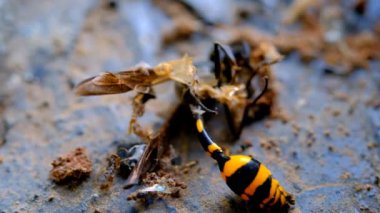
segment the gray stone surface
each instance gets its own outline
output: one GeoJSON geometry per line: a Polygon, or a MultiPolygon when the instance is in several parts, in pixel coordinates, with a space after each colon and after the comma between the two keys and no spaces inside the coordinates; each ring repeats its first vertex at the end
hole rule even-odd
{"type": "MultiPolygon", "coordinates": [[[[71,87],[81,80],[106,70],[116,71],[125,69],[141,61],[154,64],[166,59],[178,57],[185,46],[190,54],[198,53],[196,58],[206,58],[213,41],[208,37],[183,42],[179,52],[174,47],[161,49],[160,30],[171,20],[149,1],[122,1],[117,11],[106,8],[105,2],[92,0],[41,1],[0,0],[0,135],[0,156],[3,161],[0,165],[0,212],[92,212],[96,210],[103,212],[246,212],[243,202],[231,192],[223,182],[216,166],[201,149],[194,136],[188,135],[184,129],[174,141],[178,148],[185,146],[187,151],[183,152],[179,149],[184,161],[198,159],[202,170],[198,173],[194,170],[183,180],[189,187],[182,192],[181,198],[160,200],[148,206],[126,200],[130,190],[123,190],[124,180],[118,177],[108,193],[100,191],[96,180],[108,154],[114,153],[118,144],[137,142],[136,138],[127,136],[128,121],[131,114],[129,94],[95,97],[75,97],[71,87]],[[52,160],[80,146],[86,148],[93,163],[93,172],[90,178],[76,188],[55,185],[48,178],[52,160]]],[[[243,153],[252,155],[267,165],[287,190],[296,195],[295,211],[310,212],[378,212],[380,208],[379,178],[380,170],[380,109],[367,104],[368,100],[380,98],[380,74],[379,63],[373,62],[369,71],[359,70],[345,77],[324,74],[317,61],[305,65],[293,54],[274,67],[280,107],[289,115],[289,122],[266,119],[245,128],[239,141],[231,144],[219,137],[221,145],[229,146],[234,153],[244,141],[251,141],[253,146],[243,153]],[[336,93],[345,93],[349,95],[347,100],[338,99],[336,93]],[[264,146],[271,139],[274,145],[271,149],[264,146]]],[[[147,113],[144,122],[149,124],[162,122],[155,112],[154,105],[150,107],[153,112],[147,113]]],[[[210,133],[216,137],[223,130],[209,124],[210,133]]],[[[220,21],[220,11],[210,15],[208,19],[220,21]]],[[[371,22],[379,21],[377,15],[368,15],[371,22]]],[[[225,17],[229,23],[231,15],[225,17]]]]}

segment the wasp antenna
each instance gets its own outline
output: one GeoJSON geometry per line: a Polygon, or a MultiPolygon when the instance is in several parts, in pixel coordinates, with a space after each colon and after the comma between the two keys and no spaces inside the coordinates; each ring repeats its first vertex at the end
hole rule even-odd
{"type": "Polygon", "coordinates": [[[192,90],[190,90],[190,93],[191,95],[199,106],[205,111],[208,112],[215,114],[217,114],[216,108],[215,110],[210,109],[202,103],[200,99],[196,96],[192,90]]]}
{"type": "MultiPolygon", "coordinates": [[[[195,119],[196,128],[199,141],[204,150],[209,153],[210,156],[217,161],[220,168],[223,168],[224,164],[229,158],[229,157],[225,155],[221,147],[218,146],[210,137],[204,127],[203,119],[202,114],[194,114],[197,113],[197,110],[193,111],[192,111],[194,115],[195,119]]],[[[199,106],[198,109],[199,111],[199,106]]]]}
{"type": "Polygon", "coordinates": [[[218,114],[216,110],[208,109],[210,108],[206,107],[199,99],[196,101],[200,101],[197,103],[206,111],[214,114],[218,114]]]}

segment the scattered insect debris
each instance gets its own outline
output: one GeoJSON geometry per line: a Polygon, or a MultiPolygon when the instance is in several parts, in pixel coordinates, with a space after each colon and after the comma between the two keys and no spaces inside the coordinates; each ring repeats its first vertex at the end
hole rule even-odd
{"type": "Polygon", "coordinates": [[[100,175],[98,179],[99,184],[101,190],[109,190],[113,184],[116,174],[125,179],[127,179],[140,160],[146,148],[146,144],[136,143],[137,144],[120,145],[117,149],[116,154],[112,154],[106,158],[107,166],[103,170],[100,175]]]}
{"type": "Polygon", "coordinates": [[[112,185],[115,178],[116,174],[120,167],[121,161],[119,156],[115,155],[110,155],[107,159],[107,164],[108,164],[104,173],[100,176],[99,180],[100,184],[100,189],[105,190],[109,189],[112,185]]]}
{"type": "Polygon", "coordinates": [[[79,183],[85,179],[89,176],[92,170],[92,164],[88,157],[84,148],[77,148],[70,153],[64,156],[58,158],[52,162],[53,169],[50,172],[50,178],[55,182],[61,184],[75,184],[79,183]]]}
{"type": "Polygon", "coordinates": [[[146,173],[142,178],[142,187],[128,196],[128,200],[134,200],[146,202],[150,200],[161,198],[169,197],[176,198],[180,197],[180,190],[187,188],[187,185],[180,181],[181,178],[188,173],[190,169],[197,165],[197,161],[192,161],[186,164],[181,166],[177,166],[172,164],[172,157],[169,158],[166,154],[166,156],[160,160],[160,164],[155,172],[146,173]]]}
{"type": "Polygon", "coordinates": [[[170,118],[160,129],[156,134],[152,135],[145,131],[136,121],[133,125],[133,131],[141,137],[147,139],[147,144],[145,149],[141,156],[141,157],[137,164],[133,169],[128,178],[127,184],[124,188],[129,188],[139,183],[140,181],[140,177],[147,172],[153,170],[157,165],[162,157],[168,150],[169,144],[164,142],[167,140],[169,130],[170,122],[170,118]]]}
{"type": "Polygon", "coordinates": [[[184,184],[176,181],[176,180],[172,175],[166,174],[158,174],[154,172],[148,173],[142,178],[142,184],[148,185],[130,194],[127,199],[130,200],[136,200],[147,201],[147,199],[159,198],[170,197],[176,198],[180,197],[180,189],[185,189],[187,186],[184,184]]]}
{"type": "Polygon", "coordinates": [[[124,178],[128,178],[130,174],[137,165],[141,158],[143,154],[146,147],[146,144],[131,144],[133,145],[126,146],[122,146],[118,147],[117,154],[120,158],[120,165],[119,172],[120,176],[124,178]]]}

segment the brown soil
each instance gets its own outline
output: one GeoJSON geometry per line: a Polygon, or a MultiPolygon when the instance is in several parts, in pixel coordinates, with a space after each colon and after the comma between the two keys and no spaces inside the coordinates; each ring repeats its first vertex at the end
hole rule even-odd
{"type": "Polygon", "coordinates": [[[77,183],[81,181],[89,176],[92,170],[92,163],[89,159],[84,148],[77,148],[70,153],[64,156],[59,157],[51,163],[53,167],[50,173],[50,177],[54,182],[63,184],[76,182],[77,183]]]}

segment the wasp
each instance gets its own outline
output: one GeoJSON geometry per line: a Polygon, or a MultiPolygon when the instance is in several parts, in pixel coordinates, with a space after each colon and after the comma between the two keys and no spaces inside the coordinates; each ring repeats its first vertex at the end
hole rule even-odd
{"type": "Polygon", "coordinates": [[[294,205],[295,201],[292,195],[287,192],[280,184],[278,180],[273,177],[270,170],[263,164],[251,156],[241,155],[226,155],[223,151],[210,137],[204,127],[202,115],[204,112],[199,108],[191,107],[191,110],[194,115],[198,138],[203,149],[217,162],[223,178],[231,190],[247,202],[252,207],[257,207],[261,209],[267,209],[275,212],[284,211],[288,211],[290,205],[294,205]]]}
{"type": "MultiPolygon", "coordinates": [[[[266,55],[261,55],[258,62],[249,47],[242,45],[231,46],[232,48],[216,43],[211,59],[214,63],[214,78],[210,81],[200,78],[191,57],[187,56],[174,60],[160,63],[155,66],[138,66],[125,71],[114,73],[107,72],[83,81],[76,86],[76,93],[83,96],[115,94],[133,91],[138,92],[133,101],[133,113],[130,123],[130,132],[134,132],[141,137],[151,141],[155,141],[136,123],[136,119],[144,113],[143,107],[145,102],[154,97],[153,86],[169,81],[174,81],[186,89],[183,95],[189,94],[193,97],[191,105],[197,104],[205,111],[216,112],[202,104],[203,99],[212,99],[224,106],[226,111],[227,119],[231,121],[234,133],[239,135],[245,118],[249,116],[249,112],[264,95],[268,88],[268,79],[264,70],[279,58],[272,59],[266,55]],[[258,96],[254,97],[255,92],[251,85],[253,77],[260,74],[264,78],[264,88],[258,96]],[[235,116],[238,123],[234,121],[235,116]]],[[[223,176],[229,187],[243,199],[261,208],[282,209],[294,203],[293,197],[284,190],[276,179],[272,178],[271,172],[260,162],[248,156],[236,155],[226,156],[218,145],[211,140],[204,128],[202,114],[197,110],[191,109],[192,113],[196,118],[196,125],[201,145],[218,163],[223,176]]],[[[137,167],[141,168],[142,162],[137,167]]]]}
{"type": "Polygon", "coordinates": [[[133,112],[129,122],[129,133],[134,133],[142,139],[148,144],[140,160],[130,175],[128,181],[128,186],[136,184],[140,176],[150,168],[154,167],[162,152],[166,146],[162,141],[170,121],[170,119],[161,127],[159,131],[153,134],[137,122],[138,118],[144,114],[144,103],[155,97],[153,86],[159,84],[169,81],[173,81],[186,90],[180,93],[184,96],[189,93],[206,111],[215,112],[202,104],[200,98],[212,98],[231,107],[239,107],[245,105],[245,101],[244,88],[238,85],[226,85],[216,88],[214,84],[210,83],[198,78],[197,71],[192,61],[192,58],[185,55],[184,57],[174,60],[161,63],[153,67],[147,66],[138,66],[125,71],[115,73],[107,72],[87,79],[79,83],[75,89],[76,94],[83,96],[116,94],[129,92],[133,91],[137,93],[133,99],[132,104],[132,108],[133,112]]]}

